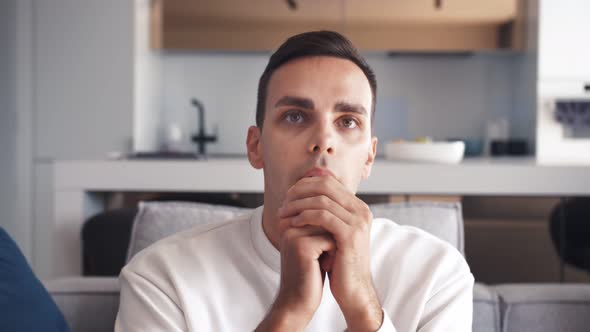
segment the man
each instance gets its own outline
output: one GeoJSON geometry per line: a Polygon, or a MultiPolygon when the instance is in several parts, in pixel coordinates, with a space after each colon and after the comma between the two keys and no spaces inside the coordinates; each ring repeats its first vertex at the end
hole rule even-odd
{"type": "Polygon", "coordinates": [[[369,176],[376,152],[377,140],[372,133],[376,86],[375,75],[347,39],[334,32],[320,31],[291,36],[272,56],[259,82],[256,126],[249,127],[247,141],[248,158],[252,166],[264,172],[264,205],[252,213],[234,220],[196,228],[165,239],[137,255],[121,274],[121,303],[116,325],[118,331],[164,330],[169,331],[303,331],[471,331],[473,278],[463,257],[448,244],[415,228],[399,226],[389,220],[373,218],[367,205],[354,195],[360,182],[369,176]]]}

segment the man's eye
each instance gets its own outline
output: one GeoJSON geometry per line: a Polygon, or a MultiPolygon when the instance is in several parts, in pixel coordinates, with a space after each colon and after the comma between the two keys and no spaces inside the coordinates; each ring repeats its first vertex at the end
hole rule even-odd
{"type": "Polygon", "coordinates": [[[286,114],[285,117],[286,120],[291,123],[297,124],[301,123],[304,119],[304,115],[300,112],[296,111],[293,111],[286,114]]]}
{"type": "Polygon", "coordinates": [[[349,129],[353,129],[357,127],[358,125],[357,121],[355,119],[351,118],[343,118],[341,121],[342,126],[349,129]]]}

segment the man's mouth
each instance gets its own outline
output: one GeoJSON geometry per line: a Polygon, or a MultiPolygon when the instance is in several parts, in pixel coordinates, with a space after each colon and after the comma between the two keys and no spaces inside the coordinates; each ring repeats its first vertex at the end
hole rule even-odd
{"type": "Polygon", "coordinates": [[[315,167],[306,172],[303,177],[307,177],[326,176],[331,176],[335,177],[333,173],[329,170],[327,168],[315,167]]]}

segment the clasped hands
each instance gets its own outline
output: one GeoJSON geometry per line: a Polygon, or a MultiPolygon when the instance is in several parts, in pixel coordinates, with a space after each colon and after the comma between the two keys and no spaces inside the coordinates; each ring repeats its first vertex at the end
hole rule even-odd
{"type": "Polygon", "coordinates": [[[281,326],[280,330],[303,330],[310,321],[321,302],[324,281],[327,274],[330,281],[330,289],[346,320],[349,331],[377,331],[382,324],[383,316],[380,304],[373,286],[370,265],[370,231],[372,220],[372,213],[366,204],[357,197],[333,176],[304,177],[288,190],[283,204],[278,211],[280,235],[281,273],[279,292],[267,319],[275,323],[266,326],[281,326]]]}

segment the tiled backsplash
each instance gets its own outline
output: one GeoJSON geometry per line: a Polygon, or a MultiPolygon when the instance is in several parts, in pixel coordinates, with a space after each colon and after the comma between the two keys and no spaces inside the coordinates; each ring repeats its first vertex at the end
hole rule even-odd
{"type": "MultiPolygon", "coordinates": [[[[522,130],[535,130],[525,123],[528,117],[522,113],[533,113],[534,109],[526,109],[521,105],[535,105],[523,99],[528,97],[517,93],[525,89],[517,85],[526,84],[527,80],[518,77],[522,65],[521,56],[513,54],[485,54],[445,56],[398,56],[392,57],[382,54],[367,54],[366,58],[376,72],[378,83],[377,103],[375,132],[381,143],[397,138],[412,139],[419,136],[430,136],[436,139],[443,139],[451,137],[482,137],[487,121],[503,117],[507,118],[517,130],[514,136],[529,137],[530,133],[522,130]]],[[[174,123],[181,127],[187,151],[196,149],[189,138],[197,129],[197,113],[190,103],[190,99],[195,97],[202,101],[206,110],[206,130],[212,133],[217,126],[219,141],[209,146],[207,151],[215,153],[245,154],[245,139],[248,126],[254,123],[257,86],[259,78],[268,60],[269,55],[260,53],[238,54],[168,52],[163,55],[162,79],[163,93],[162,134],[170,123],[174,123]]],[[[534,76],[529,83],[534,84],[534,76]]]]}

